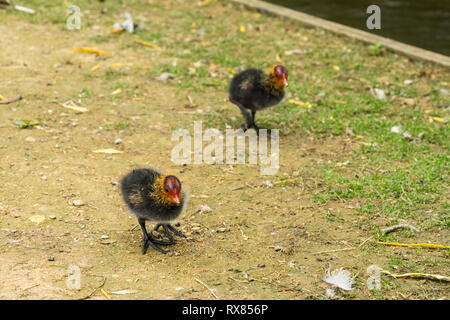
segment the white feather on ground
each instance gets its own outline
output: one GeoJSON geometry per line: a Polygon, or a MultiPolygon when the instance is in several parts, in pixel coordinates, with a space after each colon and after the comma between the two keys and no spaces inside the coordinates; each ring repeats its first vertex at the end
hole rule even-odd
{"type": "Polygon", "coordinates": [[[344,290],[348,291],[353,290],[354,278],[351,273],[350,271],[340,268],[340,269],[333,270],[330,275],[330,270],[328,269],[326,277],[325,276],[324,281],[330,284],[338,287],[344,290]]]}

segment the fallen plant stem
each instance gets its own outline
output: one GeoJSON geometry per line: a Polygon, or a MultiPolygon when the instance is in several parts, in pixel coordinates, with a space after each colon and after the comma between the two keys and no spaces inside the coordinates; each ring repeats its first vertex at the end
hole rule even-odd
{"type": "Polygon", "coordinates": [[[386,242],[376,241],[376,243],[381,244],[393,246],[408,247],[420,247],[435,248],[450,249],[450,246],[441,245],[437,244],[419,243],[415,243],[409,244],[393,242],[386,242]]]}
{"type": "Polygon", "coordinates": [[[343,251],[352,250],[356,249],[355,247],[351,247],[349,248],[345,248],[330,250],[315,252],[311,254],[315,255],[325,253],[329,253],[343,251]]]}
{"type": "Polygon", "coordinates": [[[401,229],[407,228],[413,231],[414,231],[418,232],[419,230],[415,227],[409,224],[403,223],[402,223],[386,228],[385,228],[381,230],[383,234],[384,235],[398,230],[401,229]]]}
{"type": "Polygon", "coordinates": [[[8,104],[18,101],[22,99],[23,98],[19,95],[20,96],[16,96],[8,99],[2,100],[1,99],[0,104],[8,104]]]}
{"type": "Polygon", "coordinates": [[[370,236],[370,237],[363,241],[358,247],[359,248],[363,247],[362,246],[373,238],[373,236],[370,236]]]}
{"type": "Polygon", "coordinates": [[[101,292],[105,297],[106,298],[109,300],[111,300],[111,298],[107,292],[105,290],[101,289],[100,289],[101,292]]]}
{"type": "Polygon", "coordinates": [[[211,288],[203,282],[200,280],[196,278],[193,279],[198,282],[204,286],[217,300],[220,300],[218,296],[213,292],[211,288]]]}
{"type": "Polygon", "coordinates": [[[395,274],[393,274],[386,270],[382,270],[382,274],[383,273],[395,278],[408,278],[406,277],[412,278],[427,279],[432,280],[436,280],[450,282],[450,277],[436,274],[415,273],[395,274]]]}
{"type": "MultiPolygon", "coordinates": [[[[102,283],[89,294],[87,296],[77,299],[80,300],[84,300],[89,298],[104,285],[106,281],[106,277],[103,276],[103,278],[102,283]]],[[[97,276],[95,277],[99,277],[101,276],[97,276]]]]}

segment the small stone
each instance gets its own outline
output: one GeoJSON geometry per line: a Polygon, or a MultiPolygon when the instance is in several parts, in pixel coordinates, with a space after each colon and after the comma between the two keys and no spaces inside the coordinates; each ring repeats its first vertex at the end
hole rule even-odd
{"type": "Polygon", "coordinates": [[[53,220],[56,219],[56,216],[52,215],[48,217],[53,220]]]}
{"type": "Polygon", "coordinates": [[[37,140],[33,137],[29,137],[25,138],[25,141],[28,142],[32,143],[36,141],[37,140]]]}
{"type": "Polygon", "coordinates": [[[41,215],[34,215],[30,217],[29,218],[29,219],[31,222],[38,223],[38,224],[44,221],[45,219],[45,217],[41,215]]]}
{"type": "Polygon", "coordinates": [[[218,228],[216,232],[221,233],[226,232],[230,230],[230,228],[221,227],[219,228],[218,228]]]}
{"type": "Polygon", "coordinates": [[[103,235],[102,234],[101,239],[109,239],[109,236],[107,235],[103,235]]]}
{"type": "Polygon", "coordinates": [[[373,89],[374,94],[377,98],[381,100],[385,100],[386,98],[386,96],[384,90],[376,88],[373,89]]]}
{"type": "Polygon", "coordinates": [[[173,75],[169,73],[165,72],[163,73],[159,76],[155,78],[155,79],[164,83],[167,83],[168,79],[174,78],[174,75],[173,75]]]}
{"type": "Polygon", "coordinates": [[[49,256],[48,259],[48,261],[54,261],[55,259],[55,257],[53,256],[49,256]]]}
{"type": "Polygon", "coordinates": [[[256,266],[259,268],[264,268],[266,265],[263,263],[261,263],[256,266]]]}
{"type": "Polygon", "coordinates": [[[442,88],[438,90],[440,91],[439,92],[441,95],[450,96],[450,91],[446,89],[442,88]]]}
{"type": "Polygon", "coordinates": [[[75,206],[83,206],[85,203],[81,200],[75,200],[71,203],[75,206]]]}
{"type": "Polygon", "coordinates": [[[202,205],[200,208],[200,214],[206,213],[207,212],[211,212],[213,211],[212,208],[207,205],[202,205]]]}
{"type": "Polygon", "coordinates": [[[116,144],[120,144],[124,141],[120,138],[116,138],[114,142],[114,144],[118,145],[116,144]]]}
{"type": "Polygon", "coordinates": [[[264,184],[269,187],[273,187],[273,184],[268,180],[266,180],[265,179],[264,184]]]}
{"type": "Polygon", "coordinates": [[[274,250],[275,248],[275,251],[281,251],[283,248],[280,246],[275,246],[274,250]]]}

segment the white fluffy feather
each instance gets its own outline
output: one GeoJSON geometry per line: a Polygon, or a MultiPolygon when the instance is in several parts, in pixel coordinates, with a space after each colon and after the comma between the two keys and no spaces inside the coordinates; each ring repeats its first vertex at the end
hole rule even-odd
{"type": "Polygon", "coordinates": [[[330,270],[328,269],[326,277],[325,276],[324,281],[330,284],[338,287],[344,290],[348,291],[353,290],[354,278],[351,273],[350,271],[340,268],[342,269],[337,269],[331,272],[331,274],[330,275],[330,270]]]}

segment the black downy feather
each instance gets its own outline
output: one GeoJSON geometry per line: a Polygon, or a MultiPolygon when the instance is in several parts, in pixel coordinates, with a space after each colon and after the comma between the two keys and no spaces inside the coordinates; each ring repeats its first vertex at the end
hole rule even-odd
{"type": "Polygon", "coordinates": [[[236,102],[253,111],[258,111],[277,104],[284,98],[284,90],[277,90],[270,86],[270,75],[266,74],[261,70],[257,69],[248,69],[238,73],[232,80],[229,89],[230,102],[236,103],[236,102]]]}
{"type": "Polygon", "coordinates": [[[154,185],[156,181],[161,175],[157,170],[150,168],[142,168],[140,169],[135,169],[128,174],[122,179],[121,184],[122,195],[124,200],[131,212],[133,212],[138,218],[159,223],[166,223],[179,217],[183,210],[185,205],[185,197],[183,192],[181,193],[179,205],[163,205],[159,203],[154,195],[154,185]]]}

